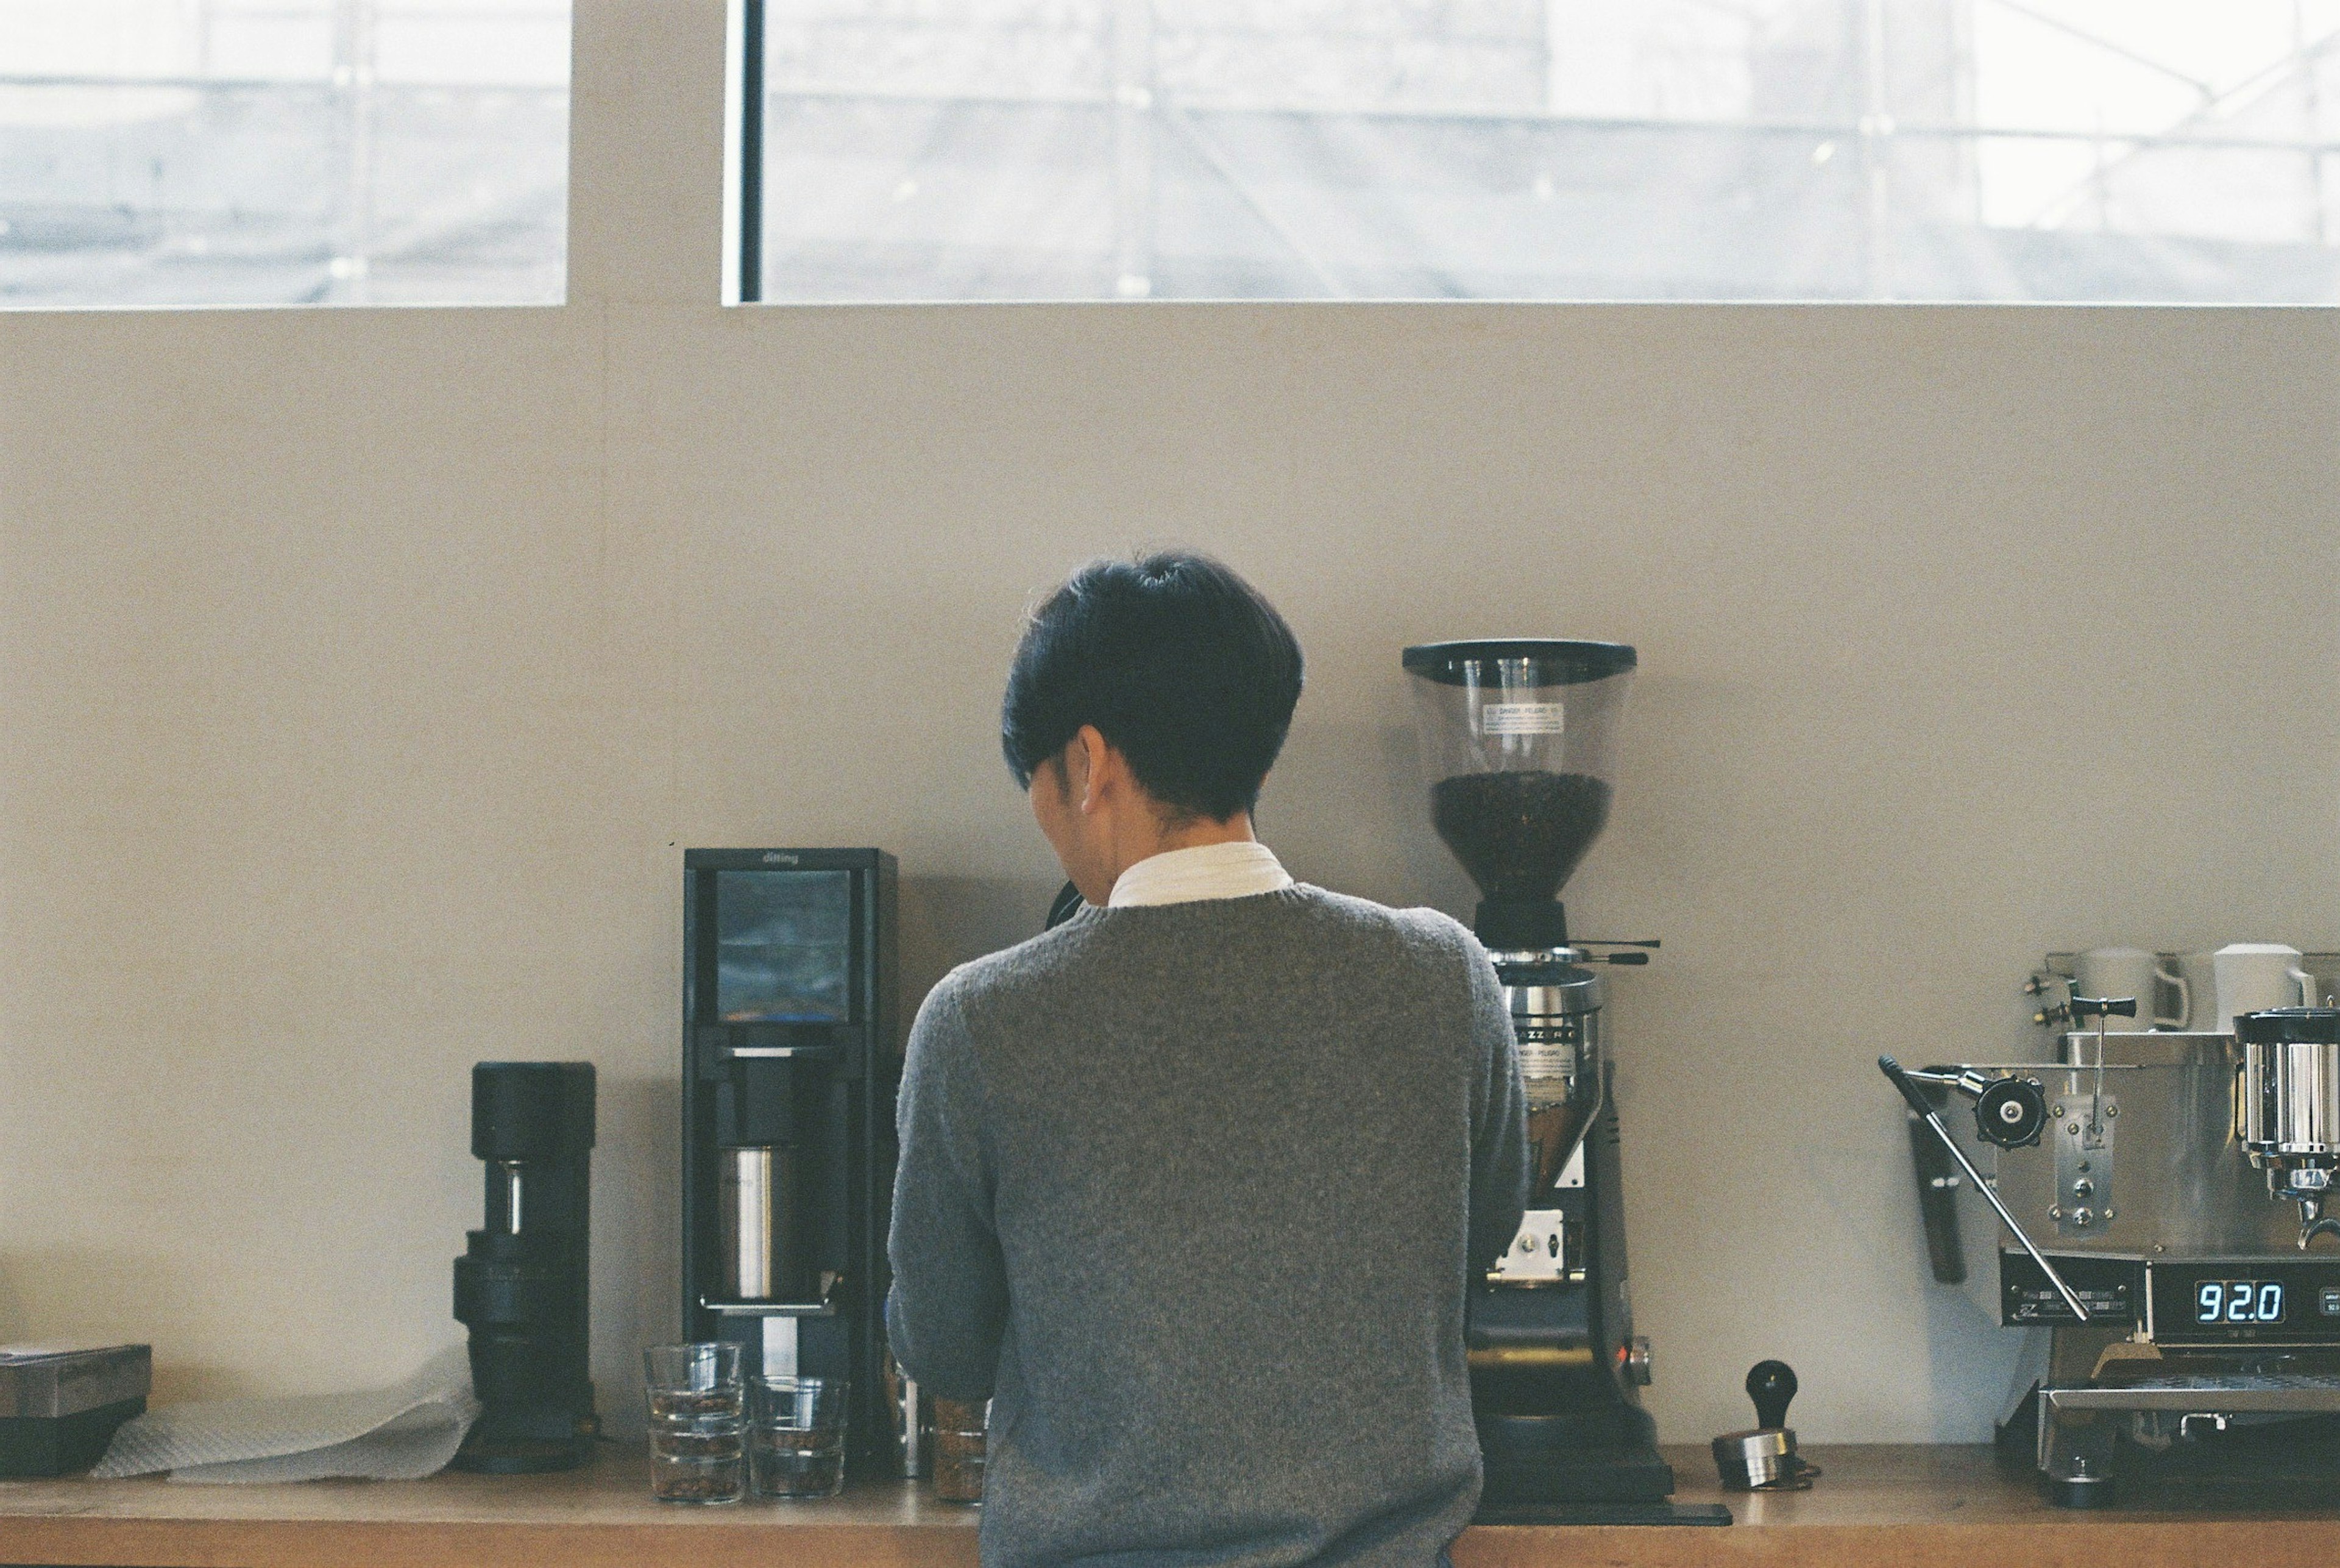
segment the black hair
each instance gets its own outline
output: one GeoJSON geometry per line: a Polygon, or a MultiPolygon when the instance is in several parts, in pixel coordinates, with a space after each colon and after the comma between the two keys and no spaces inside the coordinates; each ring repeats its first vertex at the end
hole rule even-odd
{"type": "Polygon", "coordinates": [[[1037,607],[1011,662],[1002,712],[1002,751],[1019,787],[1027,789],[1038,766],[1059,754],[1085,725],[1092,725],[1126,759],[1140,787],[1172,815],[1223,820],[1254,808],[1263,781],[1280,751],[1304,682],[1303,655],[1291,630],[1269,601],[1227,566],[1195,552],[1164,551],[1130,561],[1101,560],[1082,567],[1037,607]]]}

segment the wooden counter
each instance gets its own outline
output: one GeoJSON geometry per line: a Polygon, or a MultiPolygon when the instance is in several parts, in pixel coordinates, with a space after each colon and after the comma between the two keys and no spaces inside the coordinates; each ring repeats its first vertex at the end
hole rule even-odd
{"type": "MultiPolygon", "coordinates": [[[[0,1564],[128,1564],[140,1568],[495,1568],[511,1563],[561,1568],[769,1568],[788,1564],[973,1568],[977,1512],[933,1502],[923,1487],[868,1486],[826,1503],[687,1508],[651,1502],[641,1454],[614,1449],[585,1471],[553,1477],[497,1478],[448,1475],[420,1483],[326,1483],[291,1486],[189,1486],[161,1482],[0,1482],[0,1564]]],[[[1650,1564],[1837,1564],[1877,1568],[1957,1563],[2100,1564],[2112,1568],[2227,1563],[2234,1568],[2329,1568],[2340,1560],[2340,1505],[2287,1513],[2065,1513],[2047,1508],[2028,1486],[2000,1475],[1985,1448],[1841,1447],[1810,1451],[1827,1474],[1810,1494],[1721,1496],[1702,1449],[1671,1450],[1685,1501],[1726,1500],[1740,1521],[1730,1528],[1477,1528],[1453,1548],[1455,1568],[1650,1564]]]]}

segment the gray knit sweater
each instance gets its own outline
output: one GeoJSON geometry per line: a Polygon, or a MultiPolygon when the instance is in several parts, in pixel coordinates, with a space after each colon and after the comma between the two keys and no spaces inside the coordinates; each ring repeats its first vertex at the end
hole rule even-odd
{"type": "Polygon", "coordinates": [[[901,1155],[890,1237],[892,1345],[908,1374],[945,1398],[995,1398],[980,1545],[986,1568],[1200,1568],[1354,1563],[1429,1568],[1471,1517],[1482,1477],[1463,1354],[1465,1283],[1515,1236],[1526,1186],[1522,1102],[1509,1019],[1492,966],[1462,927],[1430,910],[1396,911],[1304,885],[1247,898],[1086,912],[1055,931],[955,970],[927,998],[912,1032],[899,1107],[901,1155]]]}

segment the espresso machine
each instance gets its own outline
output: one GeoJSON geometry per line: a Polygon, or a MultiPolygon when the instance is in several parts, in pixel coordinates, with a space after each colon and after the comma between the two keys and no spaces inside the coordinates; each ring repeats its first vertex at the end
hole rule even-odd
{"type": "Polygon", "coordinates": [[[883,1308],[889,1280],[885,1248],[897,1148],[893,1114],[902,1065],[896,1002],[896,859],[874,849],[689,849],[683,858],[682,1300],[685,1337],[738,1343],[751,1372],[849,1380],[848,1474],[900,1474],[902,1456],[888,1397],[883,1308]]]}
{"type": "Polygon", "coordinates": [[[1969,1251],[1995,1252],[1996,1273],[1977,1285],[2005,1326],[2049,1329],[2046,1366],[2000,1430],[2001,1455],[2037,1473],[2051,1502],[2071,1507],[2104,1506],[2126,1493],[2166,1502],[2214,1502],[2250,1491],[2293,1503],[2340,1499],[2340,1218],[2325,1213],[2340,1172],[2340,1008],[2285,1007],[2237,1015],[2227,1032],[2107,1029],[2153,1011],[2151,999],[2076,995],[2062,1006],[2072,1028],[2038,1062],[1950,1063],[1907,1072],[1889,1057],[1879,1063],[1907,1101],[1934,1276],[1947,1284],[1965,1281],[1969,1251]],[[1998,1233],[1977,1248],[1968,1230],[1976,1218],[1998,1233]],[[1957,1194],[1968,1187],[1988,1206],[1959,1209],[1957,1194]]]}
{"type": "Polygon", "coordinates": [[[1471,1284],[1466,1350],[1485,1474],[1480,1518],[1487,1523],[1730,1523],[1726,1509],[1671,1504],[1673,1474],[1654,1448],[1654,1424],[1637,1397],[1651,1377],[1650,1343],[1633,1331],[1622,1218],[1618,1121],[1602,1027],[1603,984],[1594,964],[1646,964],[1655,944],[1572,940],[1559,892],[1607,822],[1621,703],[1638,660],[1632,647],[1591,640],[1512,640],[1429,644],[1405,649],[1402,664],[1413,677],[1434,828],[1482,892],[1473,926],[1506,987],[1524,1084],[1533,1172],[1529,1206],[1518,1236],[1487,1276],[1471,1284]]]}

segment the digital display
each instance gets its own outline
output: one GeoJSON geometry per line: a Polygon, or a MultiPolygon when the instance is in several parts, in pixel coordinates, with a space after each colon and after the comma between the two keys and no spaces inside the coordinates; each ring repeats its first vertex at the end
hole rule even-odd
{"type": "Polygon", "coordinates": [[[851,873],[841,870],[787,871],[724,871],[716,875],[717,1011],[724,1024],[847,1022],[850,1017],[851,873]]]}
{"type": "Polygon", "coordinates": [[[2271,1325],[2284,1322],[2285,1315],[2285,1288],[2280,1280],[2204,1280],[2197,1283],[2195,1293],[2195,1321],[2200,1325],[2271,1325]]]}
{"type": "MultiPolygon", "coordinates": [[[[2150,1325],[2154,1339],[2169,1345],[2312,1345],[2340,1348],[2340,1253],[2301,1258],[2241,1255],[2199,1256],[2166,1264],[2144,1261],[2137,1265],[2145,1275],[2147,1295],[2135,1323],[2150,1325]]],[[[2061,1324],[2069,1318],[2045,1315],[2031,1321],[2061,1324]]]]}

